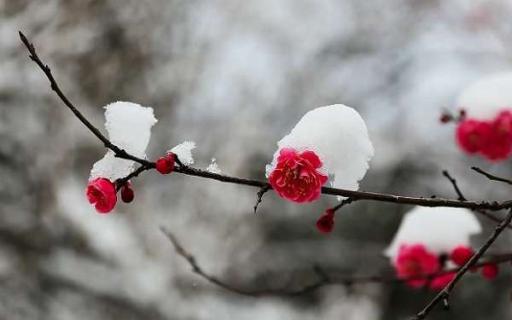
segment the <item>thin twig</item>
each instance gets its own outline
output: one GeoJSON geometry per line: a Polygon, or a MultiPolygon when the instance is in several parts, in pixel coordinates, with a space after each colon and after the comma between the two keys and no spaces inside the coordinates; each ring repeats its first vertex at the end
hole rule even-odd
{"type": "Polygon", "coordinates": [[[455,191],[458,196],[458,200],[463,201],[467,201],[467,200],[464,196],[459,188],[459,187],[456,180],[451,176],[447,170],[443,170],[442,173],[451,183],[455,191]]]}
{"type": "MultiPolygon", "coordinates": [[[[458,196],[458,200],[463,201],[467,201],[467,200],[463,194],[457,183],[456,179],[451,176],[447,170],[443,170],[443,175],[449,180],[458,196]]],[[[493,221],[498,223],[502,221],[503,220],[497,217],[493,214],[485,210],[481,209],[474,209],[472,210],[484,216],[493,221]]],[[[512,229],[512,225],[507,225],[507,229],[512,229]]]]}
{"type": "Polygon", "coordinates": [[[438,303],[444,300],[448,300],[453,289],[458,282],[470,269],[476,265],[478,261],[483,255],[487,250],[496,240],[503,231],[512,220],[512,208],[508,213],[505,219],[496,227],[494,231],[487,240],[463,267],[462,266],[453,279],[446,285],[444,289],[439,292],[436,296],[423,310],[416,314],[416,316],[412,319],[418,320],[425,319],[427,316],[438,303]]]}
{"type": "Polygon", "coordinates": [[[257,199],[255,204],[253,208],[254,209],[254,213],[256,213],[259,205],[262,201],[262,198],[265,193],[270,190],[269,186],[268,185],[260,188],[260,189],[257,193],[257,199]]]}
{"type": "MultiPolygon", "coordinates": [[[[333,285],[341,285],[350,286],[355,284],[376,283],[401,283],[416,280],[425,279],[430,280],[438,276],[450,273],[458,272],[462,268],[452,268],[431,274],[420,275],[403,278],[399,278],[392,276],[373,275],[365,276],[350,276],[344,277],[336,276],[334,277],[327,274],[324,269],[319,266],[314,266],[313,271],[318,278],[311,283],[297,289],[288,289],[290,287],[270,289],[272,288],[255,289],[251,290],[238,287],[221,280],[218,278],[205,272],[202,267],[198,264],[197,259],[183,247],[176,237],[167,229],[161,227],[160,229],[172,244],[177,254],[184,258],[188,263],[192,271],[207,281],[228,291],[247,296],[259,297],[260,296],[296,296],[310,293],[324,286],[333,285]]],[[[512,254],[501,254],[497,255],[490,255],[486,261],[477,263],[471,267],[481,267],[489,263],[494,263],[499,264],[512,261],[512,254]]]]}
{"type": "Polygon", "coordinates": [[[128,175],[122,178],[117,179],[114,184],[115,184],[116,188],[117,191],[127,182],[131,179],[138,176],[139,174],[143,172],[154,168],[154,165],[150,164],[148,165],[142,165],[128,175]]]}
{"type": "Polygon", "coordinates": [[[496,181],[503,182],[507,184],[512,185],[512,180],[507,179],[502,177],[497,176],[493,174],[489,173],[478,167],[471,167],[471,169],[478,173],[483,175],[490,180],[496,181]]]}
{"type": "Polygon", "coordinates": [[[333,207],[331,209],[335,212],[342,208],[343,207],[355,201],[354,199],[350,198],[345,198],[347,199],[343,199],[340,203],[333,207]]]}
{"type": "MultiPolygon", "coordinates": [[[[472,209],[485,209],[495,211],[505,209],[512,208],[512,201],[492,202],[483,201],[479,202],[473,201],[464,201],[449,199],[399,196],[390,194],[370,192],[357,191],[323,187],[321,191],[325,194],[351,198],[353,200],[368,200],[404,204],[432,207],[456,207],[472,209]]],[[[38,65],[45,74],[50,82],[52,89],[64,103],[75,115],[106,147],[114,152],[117,157],[137,162],[149,169],[154,168],[155,164],[147,160],[136,157],[121,149],[112,143],[95,127],[86,119],[62,92],[53,76],[49,67],[42,62],[37,54],[34,46],[28,40],[23,33],[19,32],[21,40],[28,50],[30,54],[30,58],[38,65]]],[[[228,183],[251,186],[255,187],[273,189],[267,182],[223,175],[182,165],[177,165],[174,172],[176,172],[191,176],[196,176],[228,183]]],[[[133,174],[137,175],[144,170],[139,167],[133,174]]]]}

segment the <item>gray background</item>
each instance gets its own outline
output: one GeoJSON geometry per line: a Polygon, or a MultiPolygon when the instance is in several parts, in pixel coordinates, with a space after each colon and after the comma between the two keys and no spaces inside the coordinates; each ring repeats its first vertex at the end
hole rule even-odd
{"type": "MultiPolygon", "coordinates": [[[[315,204],[299,205],[285,202],[268,192],[257,216],[251,213],[257,189],[178,175],[162,176],[151,171],[135,181],[136,201],[130,205],[118,204],[115,213],[107,216],[97,215],[87,202],[83,193],[92,164],[104,154],[102,146],[73,116],[52,93],[44,76],[28,59],[16,32],[22,29],[36,45],[41,56],[49,64],[65,92],[93,123],[103,130],[103,105],[121,99],[153,107],[158,119],[147,154],[152,159],[185,139],[197,141],[196,164],[204,169],[214,156],[224,173],[261,179],[278,141],[306,111],[318,106],[342,102],[356,108],[367,122],[376,153],[361,189],[410,195],[455,197],[450,185],[440,174],[446,168],[457,178],[468,199],[510,199],[510,188],[489,182],[467,169],[474,164],[505,176],[512,175],[509,160],[495,165],[463,155],[453,143],[453,125],[441,126],[437,121],[443,107],[452,107],[459,90],[482,75],[511,69],[512,7],[510,1],[348,0],[171,1],[167,0],[51,1],[0,0],[0,319],[405,319],[425,305],[433,293],[412,291],[400,285],[329,286],[301,298],[246,298],[218,289],[192,273],[186,263],[176,255],[158,227],[164,226],[176,234],[206,270],[233,284],[249,288],[300,286],[315,278],[311,267],[316,264],[340,275],[391,274],[388,262],[381,255],[408,207],[370,202],[355,203],[339,213],[335,231],[329,236],[320,235],[313,226],[319,214],[336,200],[325,196],[315,204]]],[[[505,266],[499,278],[491,283],[469,274],[453,295],[451,312],[435,312],[430,319],[501,319],[510,318],[510,273],[505,266]]],[[[496,253],[508,249],[510,236],[505,234],[493,249],[496,253]]],[[[482,220],[487,233],[494,225],[482,220]]]]}

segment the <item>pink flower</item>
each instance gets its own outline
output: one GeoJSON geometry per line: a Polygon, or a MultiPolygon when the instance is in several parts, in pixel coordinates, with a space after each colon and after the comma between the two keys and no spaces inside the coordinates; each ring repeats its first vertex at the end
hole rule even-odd
{"type": "Polygon", "coordinates": [[[503,160],[509,157],[512,152],[512,111],[508,110],[504,110],[497,115],[493,121],[481,121],[474,119],[467,119],[460,122],[456,131],[456,140],[460,147],[466,152],[470,154],[478,153],[482,155],[486,158],[492,161],[496,161],[503,160]]]}
{"type": "Polygon", "coordinates": [[[448,285],[448,283],[452,281],[456,274],[455,272],[450,272],[434,277],[432,280],[429,284],[429,288],[435,290],[441,290],[448,285]]]}
{"type": "Polygon", "coordinates": [[[472,248],[461,245],[454,248],[450,254],[450,258],[456,265],[461,266],[465,265],[468,260],[473,256],[474,252],[472,248]]]}
{"type": "Polygon", "coordinates": [[[418,278],[406,280],[408,285],[414,288],[419,288],[424,286],[428,283],[428,278],[420,278],[438,272],[440,267],[437,255],[428,251],[424,245],[420,244],[416,244],[412,245],[402,245],[399,250],[398,255],[395,261],[395,270],[399,279],[418,278]]]}
{"type": "Polygon", "coordinates": [[[491,134],[492,129],[491,124],[485,121],[481,121],[472,119],[468,119],[459,123],[456,132],[456,140],[459,145],[465,152],[469,154],[473,154],[482,151],[483,148],[488,145],[491,134]]]}
{"type": "Polygon", "coordinates": [[[112,211],[116,204],[117,198],[116,193],[116,189],[114,185],[110,180],[103,178],[96,178],[88,183],[86,190],[86,194],[89,202],[94,205],[97,211],[104,214],[112,211]]]}
{"type": "Polygon", "coordinates": [[[488,138],[488,142],[483,146],[481,151],[484,156],[490,160],[494,161],[506,159],[510,154],[512,150],[512,114],[509,110],[505,110],[500,113],[491,124],[492,129],[488,138]]]}
{"type": "Polygon", "coordinates": [[[167,174],[171,173],[174,169],[175,161],[175,154],[170,152],[164,156],[159,158],[156,162],[156,169],[159,173],[163,174],[167,174]]]}
{"type": "Polygon", "coordinates": [[[322,168],[322,163],[317,155],[312,151],[306,151],[299,153],[294,148],[281,148],[278,158],[276,166],[269,176],[269,183],[278,195],[288,200],[300,203],[309,202],[313,201],[319,198],[322,186],[329,178],[317,169],[322,168]]]}
{"type": "Polygon", "coordinates": [[[492,263],[488,263],[483,266],[481,270],[481,273],[484,278],[488,280],[492,280],[497,277],[497,276],[499,272],[499,268],[497,264],[492,263]]]}
{"type": "Polygon", "coordinates": [[[334,224],[334,219],[335,211],[332,209],[327,209],[325,213],[317,220],[316,225],[317,229],[322,233],[326,234],[331,232],[333,230],[334,224]]]}

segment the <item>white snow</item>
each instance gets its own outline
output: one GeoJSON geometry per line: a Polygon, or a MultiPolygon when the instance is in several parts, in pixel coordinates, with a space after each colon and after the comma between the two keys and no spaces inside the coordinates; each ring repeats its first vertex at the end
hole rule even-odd
{"type": "Polygon", "coordinates": [[[456,108],[462,108],[466,110],[468,117],[484,120],[492,120],[502,109],[512,108],[512,72],[503,72],[486,76],[471,84],[465,89],[462,91],[457,100],[456,108]]]}
{"type": "Polygon", "coordinates": [[[212,157],[211,162],[207,168],[206,167],[206,171],[213,173],[220,174],[222,173],[222,172],[217,163],[215,158],[213,158],[212,157]]]}
{"type": "Polygon", "coordinates": [[[393,240],[388,248],[384,252],[387,257],[395,258],[401,245],[406,244],[415,244],[419,243],[424,245],[431,251],[437,253],[448,253],[457,245],[470,246],[470,237],[481,232],[481,225],[472,212],[466,209],[460,208],[451,208],[437,207],[433,208],[425,207],[415,207],[405,215],[399,228],[393,240]]]}
{"type": "Polygon", "coordinates": [[[338,188],[357,190],[359,186],[359,181],[363,178],[369,167],[369,162],[373,156],[374,150],[364,121],[356,110],[341,104],[337,104],[314,109],[306,113],[289,134],[284,137],[277,143],[278,149],[275,153],[271,164],[266,169],[267,178],[276,164],[276,159],[281,148],[290,147],[300,151],[308,150],[313,151],[319,156],[323,164],[322,170],[330,176],[332,186],[338,188]]]}
{"type": "MultiPolygon", "coordinates": [[[[134,103],[118,101],[105,106],[105,116],[106,120],[105,125],[109,139],[112,143],[131,154],[140,158],[146,158],[145,152],[151,136],[151,127],[158,121],[154,116],[153,109],[149,107],[144,107],[134,103]]],[[[95,163],[91,171],[90,178],[102,177],[114,180],[128,175],[133,169],[134,163],[133,161],[116,158],[112,151],[108,150],[105,156],[100,160],[95,163]]]]}
{"type": "Polygon", "coordinates": [[[190,165],[194,164],[194,158],[193,160],[192,150],[196,148],[196,146],[195,142],[191,141],[186,141],[169,150],[169,152],[171,152],[175,154],[181,162],[185,165],[190,165]]]}

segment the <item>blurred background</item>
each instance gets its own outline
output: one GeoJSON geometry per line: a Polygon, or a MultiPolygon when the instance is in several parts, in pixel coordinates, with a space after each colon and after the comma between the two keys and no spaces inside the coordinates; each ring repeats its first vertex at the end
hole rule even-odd
{"type": "MultiPolygon", "coordinates": [[[[294,205],[267,193],[256,215],[252,212],[257,189],[179,175],[165,176],[150,172],[133,181],[137,199],[130,205],[119,204],[112,215],[99,215],[87,202],[84,191],[92,164],[106,151],[53,94],[42,72],[29,60],[16,32],[21,29],[34,42],[42,59],[50,65],[63,90],[88,118],[103,130],[103,106],[119,99],[153,107],[158,119],[147,154],[152,159],[184,140],[196,140],[196,165],[204,169],[214,157],[225,174],[264,179],[264,165],[270,161],[277,143],[309,109],[340,102],[356,108],[366,121],[376,152],[369,171],[362,183],[362,190],[425,196],[456,197],[451,186],[440,171],[448,169],[469,199],[508,199],[510,190],[470,172],[469,166],[476,165],[503,176],[512,176],[510,161],[494,164],[460,153],[454,142],[454,127],[438,121],[443,108],[452,108],[460,89],[482,76],[512,68],[512,2],[505,0],[371,0],[261,0],[257,1],[91,0],[0,0],[0,319],[22,319],[405,319],[420,310],[434,293],[411,290],[402,285],[373,284],[325,287],[302,297],[243,297],[216,287],[191,272],[186,262],[177,255],[158,227],[163,226],[173,232],[205,270],[240,288],[295,288],[315,280],[314,264],[338,275],[393,274],[382,253],[399,225],[403,213],[411,207],[360,201],[341,210],[334,233],[324,237],[316,231],[314,223],[323,210],[336,202],[328,196],[311,205],[294,205]]],[[[504,319],[512,317],[510,271],[504,270],[493,283],[469,274],[453,295],[451,311],[436,310],[429,319],[504,319]]],[[[491,250],[498,252],[509,249],[512,238],[507,232],[491,250]]],[[[486,232],[473,240],[477,246],[494,225],[482,219],[486,232]]]]}

